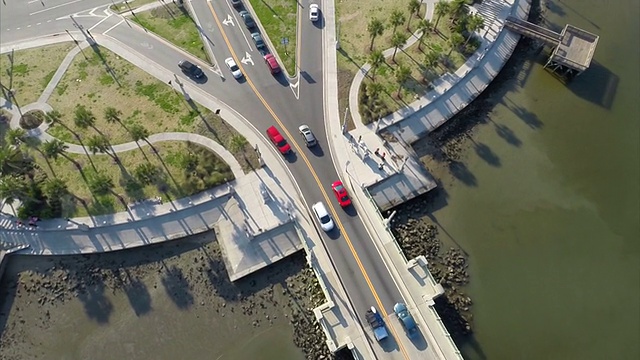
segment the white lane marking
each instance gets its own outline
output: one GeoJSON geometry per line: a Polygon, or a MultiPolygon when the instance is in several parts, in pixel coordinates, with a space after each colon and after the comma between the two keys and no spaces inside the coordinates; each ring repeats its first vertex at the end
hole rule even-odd
{"type": "Polygon", "coordinates": [[[30,0],[32,1],[28,1],[28,4],[35,3],[33,2],[38,2],[41,0],[30,0]]]}
{"type": "Polygon", "coordinates": [[[51,20],[47,20],[47,23],[49,23],[53,20],[49,19],[51,20]]]}
{"type": "Polygon", "coordinates": [[[299,85],[300,81],[298,78],[298,80],[295,84],[291,83],[289,83],[291,89],[293,93],[297,100],[299,100],[299,85]]]}
{"type": "Polygon", "coordinates": [[[235,27],[235,24],[231,15],[228,15],[227,19],[223,20],[222,23],[227,26],[230,24],[235,27]]]}
{"type": "Polygon", "coordinates": [[[242,62],[245,66],[246,65],[250,63],[253,67],[255,65],[253,60],[248,52],[245,52],[245,58],[244,56],[241,60],[241,64],[242,62]]]}
{"type": "Polygon", "coordinates": [[[36,25],[39,26],[37,25],[41,25],[41,22],[38,22],[36,25]]]}
{"type": "MultiPolygon", "coordinates": [[[[237,24],[238,23],[239,25],[240,22],[238,18],[237,12],[235,11],[234,10],[231,4],[227,1],[227,5],[231,11],[231,13],[237,24]]],[[[246,35],[244,30],[241,30],[241,33],[247,44],[250,51],[253,52],[253,49],[246,35]]],[[[210,2],[211,2],[211,0],[207,0],[210,2]]]]}
{"type": "Polygon", "coordinates": [[[26,28],[29,28],[33,25],[30,24],[26,26],[28,27],[26,28]]]}
{"type": "Polygon", "coordinates": [[[111,15],[108,16],[102,19],[93,26],[90,28],[88,29],[91,30],[92,30],[103,22],[108,19],[111,15]]]}
{"type": "Polygon", "coordinates": [[[54,6],[53,6],[49,8],[37,11],[29,14],[31,16],[37,14],[55,9],[61,7],[72,4],[77,2],[84,1],[82,0],[74,0],[72,1],[54,6]]]}
{"type": "Polygon", "coordinates": [[[108,29],[101,34],[106,35],[107,33],[121,24],[125,21],[123,18],[122,20],[108,29]]]}

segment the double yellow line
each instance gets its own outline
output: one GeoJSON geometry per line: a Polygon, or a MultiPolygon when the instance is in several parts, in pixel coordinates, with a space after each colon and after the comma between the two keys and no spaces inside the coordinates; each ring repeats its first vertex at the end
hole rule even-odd
{"type": "MultiPolygon", "coordinates": [[[[366,271],[359,258],[345,229],[338,216],[332,203],[316,173],[305,154],[297,143],[294,138],[260,93],[248,75],[244,70],[241,62],[232,47],[222,25],[209,0],[207,3],[221,33],[225,42],[227,45],[233,58],[243,73],[249,86],[289,139],[307,166],[330,209],[331,213],[343,235],[348,246],[378,306],[382,314],[387,317],[384,307],[368,276],[366,271]]],[[[398,339],[397,333],[391,323],[387,321],[387,325],[391,331],[405,359],[409,359],[406,349],[398,339]]],[[[299,55],[300,43],[298,42],[296,52],[297,56],[296,63],[299,61],[299,55]]],[[[298,35],[300,32],[300,28],[301,20],[298,16],[298,35]]]]}

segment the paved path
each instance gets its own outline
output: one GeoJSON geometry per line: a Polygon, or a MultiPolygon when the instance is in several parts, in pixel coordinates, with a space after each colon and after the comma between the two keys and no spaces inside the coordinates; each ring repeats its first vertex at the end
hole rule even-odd
{"type": "MultiPolygon", "coordinates": [[[[147,139],[151,144],[166,141],[189,141],[204,146],[218,154],[230,167],[236,179],[228,185],[223,185],[186,198],[162,204],[152,199],[130,205],[127,211],[108,215],[83,217],[71,219],[52,219],[39,221],[37,228],[27,228],[18,224],[13,216],[0,215],[0,242],[7,246],[30,245],[22,254],[41,254],[54,255],[111,251],[174,239],[209,230],[218,221],[230,194],[244,203],[252,203],[255,198],[256,181],[264,182],[274,178],[273,189],[267,190],[281,199],[283,204],[295,204],[295,214],[300,219],[307,216],[305,208],[300,205],[299,191],[283,161],[259,131],[232,109],[193,85],[185,82],[185,88],[193,100],[212,110],[220,109],[223,118],[252,144],[261,144],[263,160],[270,166],[257,173],[245,174],[235,157],[221,145],[213,140],[198,134],[174,132],[154,134],[147,139]]],[[[171,73],[110,37],[93,34],[101,45],[116,53],[165,83],[174,77],[171,73]]],[[[65,58],[36,103],[20,107],[23,112],[38,109],[46,112],[53,109],[46,102],[80,49],[75,46],[65,58]]],[[[264,210],[255,205],[248,208],[247,216],[264,219],[262,227],[270,226],[282,216],[276,213],[270,216],[265,216],[264,210]],[[252,216],[251,211],[260,211],[258,215],[252,216]]],[[[13,48],[20,49],[43,46],[60,42],[60,37],[52,36],[27,41],[13,48]]],[[[19,110],[5,99],[0,98],[0,105],[12,113],[11,128],[19,127],[19,110]]],[[[47,141],[55,139],[47,132],[48,126],[45,122],[39,128],[28,131],[28,135],[47,141]]],[[[141,146],[147,146],[146,142],[132,142],[112,146],[115,153],[134,150],[141,146]]],[[[80,144],[66,143],[68,152],[84,154],[85,150],[80,144]]],[[[82,49],[91,45],[82,38],[78,37],[82,49]]],[[[312,229],[312,224],[299,221],[312,229]]],[[[306,229],[305,233],[312,234],[313,230],[306,229]]],[[[7,51],[8,47],[3,46],[3,51],[7,51]]]]}
{"type": "MultiPolygon", "coordinates": [[[[469,12],[481,14],[485,20],[485,27],[477,31],[476,35],[482,42],[477,52],[473,55],[454,73],[447,73],[432,82],[433,89],[409,105],[381,119],[379,124],[374,123],[365,126],[374,131],[386,130],[410,144],[441,125],[471,103],[488,85],[498,73],[509,58],[516,46],[520,36],[507,31],[501,31],[505,18],[510,15],[520,18],[527,18],[530,6],[530,0],[485,0],[480,4],[475,4],[469,12]]],[[[351,113],[357,128],[364,126],[358,113],[357,95],[361,84],[371,65],[365,64],[356,75],[350,89],[349,100],[351,113]]],[[[426,18],[433,18],[433,13],[428,8],[426,18]]],[[[413,44],[417,40],[413,37],[413,44]]],[[[391,53],[394,49],[388,49],[391,53]]]]}

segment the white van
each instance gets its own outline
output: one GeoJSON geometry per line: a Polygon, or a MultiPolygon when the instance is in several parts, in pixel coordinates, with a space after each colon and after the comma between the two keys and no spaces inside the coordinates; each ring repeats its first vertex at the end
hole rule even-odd
{"type": "Polygon", "coordinates": [[[323,230],[327,232],[331,231],[334,227],[334,224],[326,208],[322,202],[316,202],[312,207],[312,209],[323,230]]]}

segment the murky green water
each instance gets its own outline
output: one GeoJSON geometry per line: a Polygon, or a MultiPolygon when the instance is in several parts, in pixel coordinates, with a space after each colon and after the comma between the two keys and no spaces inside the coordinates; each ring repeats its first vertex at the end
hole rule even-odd
{"type": "Polygon", "coordinates": [[[486,150],[479,155],[472,147],[462,160],[470,172],[462,179],[446,181],[447,205],[434,213],[442,228],[442,237],[455,241],[470,255],[471,277],[470,293],[473,297],[477,346],[465,345],[465,357],[475,359],[638,359],[640,331],[640,236],[639,225],[640,179],[639,114],[640,92],[638,39],[640,7],[637,0],[602,1],[566,0],[551,6],[545,17],[553,26],[562,27],[569,23],[601,35],[594,66],[567,87],[543,70],[538,58],[524,64],[500,103],[490,115],[491,122],[478,128],[473,140],[486,150]]]}

